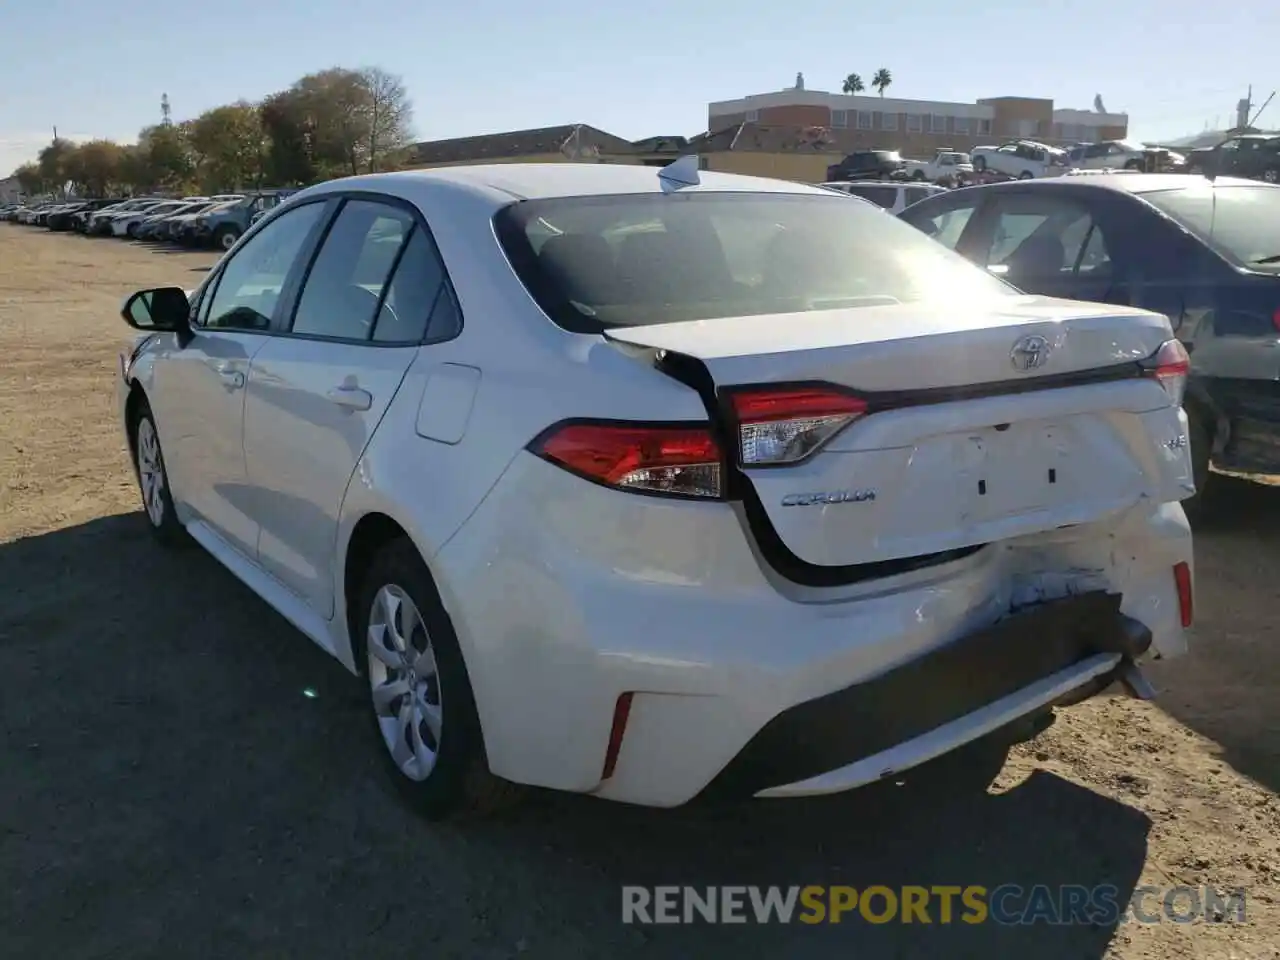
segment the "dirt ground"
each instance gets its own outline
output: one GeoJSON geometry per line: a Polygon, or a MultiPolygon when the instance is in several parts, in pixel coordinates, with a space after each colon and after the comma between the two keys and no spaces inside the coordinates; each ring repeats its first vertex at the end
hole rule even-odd
{"type": "Polygon", "coordinates": [[[0,814],[0,955],[18,958],[327,957],[798,957],[1273,958],[1280,950],[1280,487],[1216,476],[1213,517],[1198,532],[1198,622],[1195,654],[1150,671],[1161,693],[1155,704],[1107,698],[1074,708],[1009,762],[990,792],[965,794],[927,776],[816,802],[761,802],[729,810],[644,811],[574,797],[538,796],[514,814],[489,822],[431,827],[412,818],[383,787],[363,725],[356,683],[199,550],[163,555],[149,542],[116,421],[112,389],[117,349],[130,333],[116,315],[122,296],[141,286],[196,283],[214,257],[0,224],[0,814]],[[1247,887],[1248,921],[1071,926],[907,925],[633,927],[619,922],[622,884],[1004,884],[1141,886],[1247,887]]]}

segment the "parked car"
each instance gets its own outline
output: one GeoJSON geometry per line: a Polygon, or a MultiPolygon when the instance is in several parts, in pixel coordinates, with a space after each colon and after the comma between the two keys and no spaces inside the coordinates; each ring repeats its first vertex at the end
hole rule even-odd
{"type": "Polygon", "coordinates": [[[864,181],[823,183],[823,186],[865,199],[893,213],[898,213],[911,204],[937,193],[946,192],[945,188],[929,184],[864,181]]]}
{"type": "Polygon", "coordinates": [[[211,206],[213,202],[209,198],[194,197],[186,198],[175,207],[159,206],[138,223],[134,231],[134,239],[149,241],[168,239],[171,218],[189,213],[197,213],[211,206]]]}
{"type": "Polygon", "coordinates": [[[201,216],[242,201],[243,197],[223,197],[212,197],[211,201],[189,211],[167,217],[168,229],[167,240],[186,246],[194,246],[196,242],[197,221],[201,216]]]}
{"type": "Polygon", "coordinates": [[[1123,140],[1111,140],[1072,147],[1067,153],[1067,164],[1069,168],[1086,170],[1123,169],[1147,172],[1164,172],[1175,165],[1172,153],[1165,148],[1148,146],[1137,141],[1123,140]]]}
{"type": "Polygon", "coordinates": [[[905,171],[914,180],[936,183],[944,180],[954,185],[959,181],[966,179],[975,171],[969,154],[947,149],[940,149],[931,161],[905,160],[905,171]]]}
{"type": "Polygon", "coordinates": [[[138,197],[118,201],[106,206],[87,217],[83,228],[85,233],[91,235],[111,235],[110,222],[114,217],[128,212],[145,210],[165,201],[163,198],[151,197],[138,197]]]}
{"type": "Polygon", "coordinates": [[[181,200],[168,200],[115,215],[110,219],[110,228],[113,236],[118,238],[125,237],[132,239],[136,238],[138,230],[143,221],[170,213],[176,212],[188,202],[185,198],[181,200]]]}
{"type": "MultiPolygon", "coordinates": [[[[1135,174],[1056,178],[1042,182],[976,187],[929,199],[904,211],[902,218],[1023,290],[1033,293],[1146,308],[1166,314],[1191,356],[1190,379],[1184,405],[1188,416],[1187,434],[1198,490],[1205,489],[1211,463],[1227,470],[1280,474],[1280,405],[1276,401],[1276,383],[1280,376],[1280,187],[1225,177],[1212,184],[1200,176],[1135,174]]],[[[1198,495],[1188,506],[1199,507],[1198,495]]]]}
{"type": "Polygon", "coordinates": [[[62,207],[50,213],[46,221],[46,226],[53,231],[67,231],[75,229],[78,219],[106,206],[114,201],[104,199],[93,199],[79,201],[62,207]]]}
{"type": "Polygon", "coordinates": [[[1028,179],[1056,175],[1066,169],[1067,156],[1064,151],[1038,142],[1027,140],[1013,140],[997,146],[980,146],[973,149],[970,155],[976,172],[981,173],[989,170],[1018,179],[1028,179]]]}
{"type": "Polygon", "coordinates": [[[1193,490],[1180,403],[1187,359],[1161,313],[1023,295],[883,211],[816,186],[701,171],[690,156],[664,168],[570,164],[484,165],[344,178],[304,190],[262,219],[190,294],[173,287],[136,292],[121,313],[142,335],[120,359],[119,404],[151,531],[165,545],[193,539],[368,685],[367,722],[393,782],[431,817],[495,800],[515,782],[662,807],[705,796],[794,796],[850,790],[978,740],[997,749],[1043,725],[1053,704],[1085,699],[1118,680],[1145,696],[1138,660],[1182,653],[1192,615],[1192,537],[1178,501],[1193,490]]]}
{"type": "Polygon", "coordinates": [[[1272,134],[1235,136],[1211,148],[1194,149],[1188,154],[1187,163],[1190,172],[1220,176],[1242,177],[1259,180],[1269,183],[1280,183],[1280,135],[1272,134]]]}
{"type": "Polygon", "coordinates": [[[289,190],[272,190],[248,195],[236,203],[220,207],[197,218],[195,236],[197,244],[211,246],[223,250],[229,250],[249,228],[254,214],[271,210],[297,191],[289,190]]]}
{"type": "Polygon", "coordinates": [[[85,202],[81,207],[68,218],[68,222],[65,229],[71,230],[82,233],[86,232],[86,227],[90,218],[100,211],[119,203],[121,198],[101,198],[85,202]]]}
{"type": "Polygon", "coordinates": [[[11,220],[22,207],[21,203],[11,203],[0,206],[0,222],[6,222],[11,220]]]}
{"type": "Polygon", "coordinates": [[[906,170],[906,163],[897,151],[887,150],[863,150],[850,153],[838,164],[828,167],[827,181],[846,181],[870,179],[905,179],[907,175],[906,170]]]}

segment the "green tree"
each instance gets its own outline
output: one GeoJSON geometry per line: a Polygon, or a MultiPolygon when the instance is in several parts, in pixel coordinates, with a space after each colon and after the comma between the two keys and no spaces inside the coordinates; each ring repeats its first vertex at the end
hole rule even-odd
{"type": "Polygon", "coordinates": [[[192,121],[188,135],[196,173],[202,188],[209,193],[219,193],[261,184],[262,168],[266,151],[266,144],[262,116],[257,107],[245,101],[211,109],[192,121]]]}
{"type": "Polygon", "coordinates": [[[80,191],[90,196],[101,197],[107,196],[121,181],[121,168],[122,148],[111,140],[94,140],[77,146],[66,158],[66,170],[70,181],[74,182],[80,191]]]}
{"type": "Polygon", "coordinates": [[[842,88],[842,92],[846,94],[858,94],[865,90],[865,86],[861,77],[856,73],[850,73],[843,82],[842,88]]]}
{"type": "Polygon", "coordinates": [[[16,178],[23,192],[29,196],[45,192],[45,183],[40,167],[37,163],[26,163],[17,168],[13,174],[16,178]]]}
{"type": "Polygon", "coordinates": [[[294,186],[312,183],[318,178],[311,150],[312,127],[300,98],[292,91],[282,91],[266,98],[259,107],[260,119],[267,143],[263,174],[269,183],[280,186],[294,186]]]}
{"type": "Polygon", "coordinates": [[[64,191],[69,180],[68,161],[75,150],[75,145],[72,141],[62,138],[57,138],[40,151],[37,161],[45,189],[57,192],[64,191]]]}
{"type": "Polygon", "coordinates": [[[142,193],[150,188],[149,165],[143,152],[136,144],[121,146],[117,172],[118,184],[131,193],[142,193]]]}
{"type": "Polygon", "coordinates": [[[181,126],[162,123],[145,129],[140,133],[137,148],[145,159],[146,189],[157,189],[174,192],[179,192],[191,186],[194,178],[194,162],[186,135],[181,126]]]}
{"type": "Polygon", "coordinates": [[[878,93],[883,98],[885,91],[892,83],[892,75],[888,68],[881,67],[877,70],[873,78],[871,85],[878,93]]]}

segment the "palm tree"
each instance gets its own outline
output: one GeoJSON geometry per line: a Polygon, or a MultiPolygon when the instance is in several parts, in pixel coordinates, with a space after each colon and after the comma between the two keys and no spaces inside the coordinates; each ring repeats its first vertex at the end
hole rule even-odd
{"type": "Polygon", "coordinates": [[[865,86],[860,76],[856,73],[851,73],[845,78],[842,88],[843,94],[856,94],[865,90],[865,86]]]}
{"type": "Polygon", "coordinates": [[[877,70],[870,85],[883,97],[886,89],[892,82],[892,76],[890,71],[886,68],[881,67],[877,70]]]}

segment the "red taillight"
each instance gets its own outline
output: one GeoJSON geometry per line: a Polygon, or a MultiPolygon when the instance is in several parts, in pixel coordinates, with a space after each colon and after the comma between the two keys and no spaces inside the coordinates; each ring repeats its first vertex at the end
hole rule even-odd
{"type": "Polygon", "coordinates": [[[680,496],[716,498],[721,495],[721,451],[707,426],[644,426],[628,424],[597,422],[568,424],[554,427],[532,445],[532,451],[546,459],[596,482],[622,489],[680,496]]]}
{"type": "Polygon", "coordinates": [[[868,404],[862,399],[834,389],[815,387],[811,388],[759,388],[736,391],[729,396],[738,429],[739,461],[743,467],[795,463],[811,454],[847,425],[866,413],[868,404]]]}
{"type": "Polygon", "coordinates": [[[1179,604],[1180,621],[1183,628],[1191,627],[1193,620],[1193,588],[1191,570],[1188,562],[1180,562],[1174,565],[1173,569],[1179,604]]]}
{"type": "Polygon", "coordinates": [[[1181,406],[1190,369],[1189,355],[1181,342],[1175,339],[1166,341],[1144,364],[1147,369],[1147,375],[1157,380],[1164,388],[1174,402],[1174,406],[1181,406]]]}
{"type": "Polygon", "coordinates": [[[1280,306],[1273,312],[1272,319],[1273,325],[1278,332],[1280,332],[1280,306]]]}
{"type": "Polygon", "coordinates": [[[605,759],[602,771],[602,779],[608,780],[614,773],[625,733],[631,707],[633,695],[630,691],[620,695],[616,702],[605,759]]]}

